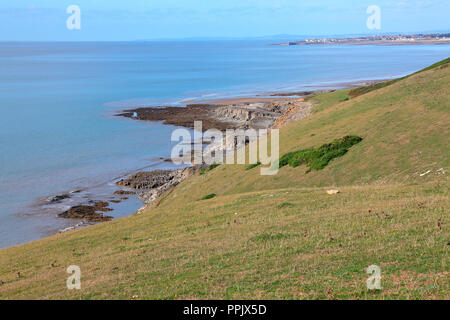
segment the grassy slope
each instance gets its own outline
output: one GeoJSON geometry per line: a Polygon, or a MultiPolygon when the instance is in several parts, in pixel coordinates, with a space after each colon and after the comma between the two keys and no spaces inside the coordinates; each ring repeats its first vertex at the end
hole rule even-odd
{"type": "Polygon", "coordinates": [[[388,86],[345,101],[347,90],[317,96],[315,114],[280,130],[280,154],[323,144],[348,134],[362,136],[364,140],[351,148],[345,156],[333,160],[325,169],[305,174],[306,167],[283,167],[276,176],[259,176],[259,166],[248,171],[244,165],[223,165],[203,175],[197,175],[181,184],[154,207],[141,214],[86,228],[0,251],[0,298],[130,298],[135,295],[144,298],[450,298],[448,256],[450,248],[449,181],[447,175],[436,175],[436,169],[449,169],[449,100],[450,70],[447,63],[431,70],[416,74],[388,86]],[[365,270],[371,263],[381,266],[383,291],[367,292],[365,270]],[[65,269],[72,264],[80,265],[82,272],[82,290],[67,291],[65,269]],[[325,190],[331,186],[338,186],[342,193],[335,196],[326,195],[325,190]],[[199,201],[204,195],[217,193],[214,199],[199,201]],[[430,169],[434,172],[422,177],[418,174],[430,169]]]}

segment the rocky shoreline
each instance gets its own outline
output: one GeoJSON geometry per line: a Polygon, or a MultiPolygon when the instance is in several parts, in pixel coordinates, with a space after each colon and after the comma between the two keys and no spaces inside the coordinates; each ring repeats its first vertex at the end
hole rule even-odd
{"type": "Polygon", "coordinates": [[[109,207],[108,209],[109,203],[105,201],[98,201],[91,205],[79,205],[71,207],[70,209],[62,213],[58,214],[58,217],[64,218],[75,219],[83,219],[89,222],[102,222],[112,220],[112,216],[105,216],[102,212],[113,211],[109,207]]]}
{"type": "MultiPolygon", "coordinates": [[[[184,107],[165,106],[155,107],[143,107],[125,110],[115,115],[136,120],[147,121],[161,121],[165,124],[190,128],[194,128],[194,121],[202,121],[202,130],[217,129],[223,132],[227,129],[277,129],[291,122],[296,121],[308,116],[312,109],[312,103],[303,97],[334,90],[322,90],[270,94],[269,98],[265,97],[242,98],[214,101],[206,103],[188,104],[184,107]]],[[[114,184],[121,189],[115,191],[113,195],[122,196],[117,202],[127,199],[126,195],[135,194],[146,205],[150,204],[192,175],[197,174],[208,165],[195,165],[173,170],[158,170],[138,172],[119,180],[114,184]]],[[[76,205],[57,216],[64,218],[83,220],[75,226],[62,230],[61,233],[87,224],[109,221],[113,218],[103,214],[113,209],[108,208],[108,202],[90,200],[89,205],[76,205]]],[[[207,145],[204,150],[213,150],[219,148],[225,151],[236,151],[240,146],[236,144],[230,145],[216,145],[210,141],[201,141],[193,144],[207,145]]],[[[71,194],[63,194],[51,197],[50,202],[59,202],[71,196],[71,194]]],[[[186,162],[190,162],[192,154],[183,160],[186,162]]],[[[160,159],[164,161],[171,161],[171,159],[160,159]]]]}
{"type": "Polygon", "coordinates": [[[164,170],[144,171],[136,173],[125,179],[122,179],[116,183],[117,186],[131,188],[135,190],[138,197],[145,204],[149,204],[151,203],[189,177],[201,171],[201,169],[206,167],[206,165],[197,165],[173,170],[164,170]]]}
{"type": "Polygon", "coordinates": [[[202,130],[217,129],[223,131],[227,129],[268,129],[288,110],[305,109],[305,102],[303,98],[299,98],[300,95],[305,96],[313,94],[317,92],[327,92],[333,90],[320,90],[316,91],[308,91],[298,92],[291,94],[272,94],[271,97],[280,96],[277,98],[255,98],[231,100],[220,100],[215,102],[200,104],[187,104],[186,107],[163,106],[155,107],[143,107],[125,110],[115,115],[125,117],[137,120],[148,121],[161,121],[165,124],[185,127],[190,128],[194,128],[194,121],[202,121],[202,130]]]}
{"type": "MultiPolygon", "coordinates": [[[[277,94],[272,94],[270,98],[255,98],[227,100],[218,101],[205,104],[189,104],[185,107],[175,107],[171,106],[159,107],[147,107],[125,110],[115,115],[143,121],[161,121],[165,124],[193,128],[195,121],[202,121],[202,131],[214,128],[223,131],[227,129],[263,129],[278,128],[288,123],[305,117],[310,114],[312,104],[299,97],[300,93],[295,93],[290,97],[282,95],[276,98],[272,98],[277,94]]],[[[116,203],[127,199],[126,195],[135,194],[145,205],[149,205],[189,177],[209,166],[203,165],[195,165],[173,170],[158,170],[137,172],[114,183],[121,189],[115,191],[113,195],[120,196],[120,200],[108,200],[111,202],[116,203]]],[[[108,221],[113,217],[103,214],[111,210],[107,201],[90,200],[88,204],[76,205],[57,215],[62,218],[81,220],[78,224],[60,231],[68,231],[89,224],[108,221]]],[[[215,150],[234,151],[241,147],[236,144],[230,145],[216,145],[210,141],[201,141],[203,150],[215,150]]],[[[71,197],[73,193],[66,193],[48,198],[49,203],[58,203],[71,197]]],[[[183,158],[185,162],[190,162],[192,153],[183,158]]],[[[318,92],[301,92],[301,95],[309,95],[318,92]]],[[[160,159],[164,161],[171,161],[171,159],[160,159]]],[[[192,142],[197,145],[200,142],[192,142]]]]}
{"type": "Polygon", "coordinates": [[[119,203],[128,199],[130,195],[136,194],[135,191],[119,189],[113,192],[113,194],[102,200],[94,200],[89,197],[86,199],[84,194],[79,198],[78,194],[87,190],[78,190],[51,196],[44,200],[44,202],[39,203],[39,205],[46,206],[53,206],[66,207],[70,203],[74,203],[76,204],[71,204],[69,208],[57,214],[57,217],[66,219],[79,220],[80,222],[74,225],[58,230],[60,232],[72,230],[85,225],[112,220],[112,216],[105,215],[106,212],[110,212],[114,210],[110,205],[119,203]]]}
{"type": "MultiPolygon", "coordinates": [[[[145,107],[126,110],[115,115],[145,121],[163,121],[163,124],[181,126],[189,128],[194,128],[194,121],[202,121],[202,130],[215,129],[223,131],[227,129],[262,129],[279,128],[290,122],[299,120],[309,115],[313,104],[303,98],[283,97],[281,98],[255,98],[231,100],[224,100],[206,104],[189,104],[185,107],[145,107]]],[[[147,205],[153,202],[189,177],[197,173],[208,165],[202,164],[174,170],[159,170],[139,172],[117,182],[116,186],[130,188],[135,191],[141,201],[147,205]]],[[[239,146],[235,144],[231,146],[211,143],[204,150],[215,150],[219,148],[225,151],[236,151],[239,146]]],[[[310,95],[318,92],[306,91],[300,95],[310,95]]],[[[191,154],[183,160],[190,162],[191,154]]],[[[320,92],[327,92],[333,90],[320,90],[320,92]]],[[[299,92],[291,96],[300,96],[299,92]]]]}
{"type": "MultiPolygon", "coordinates": [[[[78,220],[79,222],[72,226],[59,230],[60,233],[72,230],[88,225],[113,220],[112,216],[105,215],[106,212],[114,211],[109,207],[111,203],[118,203],[124,200],[127,200],[129,195],[135,195],[146,205],[151,203],[180,183],[192,175],[197,173],[203,168],[208,167],[205,165],[198,165],[172,170],[163,170],[141,171],[119,180],[115,184],[119,189],[113,192],[113,195],[119,199],[113,199],[108,201],[100,200],[90,200],[84,204],[77,204],[62,212],[56,215],[60,218],[78,220]]],[[[47,199],[47,202],[52,204],[59,203],[67,199],[71,198],[72,193],[66,193],[53,196],[47,199]]]]}

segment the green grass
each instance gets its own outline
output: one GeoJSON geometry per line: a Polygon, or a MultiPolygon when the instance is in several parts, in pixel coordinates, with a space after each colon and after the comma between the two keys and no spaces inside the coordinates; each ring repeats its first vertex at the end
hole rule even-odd
{"type": "Polygon", "coordinates": [[[343,89],[345,90],[340,90],[332,92],[326,94],[322,94],[314,96],[309,96],[308,100],[314,102],[314,106],[313,111],[315,113],[325,110],[338,103],[341,102],[347,101],[349,97],[348,93],[350,89],[343,89]]]}
{"type": "Polygon", "coordinates": [[[296,167],[305,164],[312,170],[320,170],[326,167],[330,161],[347,153],[350,147],[362,141],[362,137],[352,136],[344,136],[343,138],[337,139],[330,143],[321,146],[317,148],[310,148],[287,153],[280,158],[279,164],[280,168],[286,165],[290,165],[292,167],[296,167]]]}
{"type": "Polygon", "coordinates": [[[449,272],[450,208],[450,150],[448,146],[450,135],[450,70],[448,62],[345,101],[349,90],[341,90],[312,97],[315,112],[310,116],[280,129],[280,155],[316,147],[347,135],[365,138],[353,146],[343,156],[335,158],[322,169],[306,173],[303,166],[283,166],[274,176],[260,176],[260,170],[246,170],[246,165],[225,165],[206,174],[192,176],[139,214],[84,228],[21,245],[0,250],[0,299],[158,299],[450,299],[449,272]],[[366,289],[367,267],[374,264],[380,266],[382,274],[382,290],[370,291],[366,289]],[[82,290],[68,290],[66,286],[68,265],[79,265],[82,272],[82,290]],[[198,201],[207,193],[217,195],[207,201],[198,201]],[[328,188],[339,189],[338,195],[327,195],[328,188]]]}
{"type": "Polygon", "coordinates": [[[251,238],[250,241],[264,241],[262,242],[271,241],[284,239],[288,239],[292,237],[291,235],[279,232],[275,234],[269,233],[263,233],[258,235],[251,238]]]}

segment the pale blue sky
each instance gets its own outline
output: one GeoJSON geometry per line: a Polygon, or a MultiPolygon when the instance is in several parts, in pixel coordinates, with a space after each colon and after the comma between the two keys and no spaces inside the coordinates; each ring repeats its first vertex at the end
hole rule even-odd
{"type": "Polygon", "coordinates": [[[366,10],[369,5],[378,5],[382,11],[381,29],[376,33],[449,30],[450,0],[125,0],[6,0],[0,2],[0,40],[61,40],[65,41],[82,40],[123,40],[200,37],[248,37],[280,34],[305,35],[357,34],[374,32],[367,29],[366,24],[367,17],[366,10]],[[73,4],[81,7],[81,30],[67,30],[66,25],[67,15],[66,8],[73,4]]]}

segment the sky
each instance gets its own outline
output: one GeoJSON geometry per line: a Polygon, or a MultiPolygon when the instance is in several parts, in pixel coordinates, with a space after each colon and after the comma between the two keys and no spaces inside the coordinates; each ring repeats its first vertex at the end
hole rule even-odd
{"type": "Polygon", "coordinates": [[[283,34],[312,36],[317,35],[367,34],[376,33],[446,31],[450,29],[449,22],[450,0],[125,0],[2,0],[0,4],[0,41],[123,41],[161,39],[196,38],[234,38],[257,37],[283,34]],[[377,5],[381,11],[381,30],[369,30],[366,23],[370,15],[366,11],[370,5],[377,5]],[[80,29],[69,29],[66,22],[70,15],[66,11],[71,4],[80,7],[80,29]]]}

